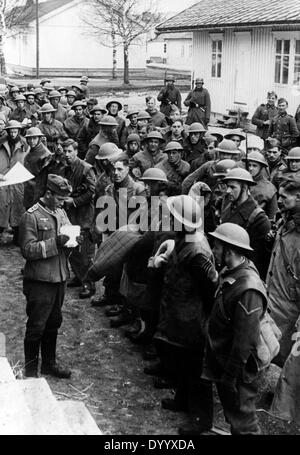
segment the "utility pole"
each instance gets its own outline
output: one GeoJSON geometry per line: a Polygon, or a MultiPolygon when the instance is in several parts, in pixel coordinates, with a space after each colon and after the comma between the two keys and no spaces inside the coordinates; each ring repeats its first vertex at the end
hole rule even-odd
{"type": "Polygon", "coordinates": [[[39,0],[36,0],[36,10],[35,8],[36,16],[36,77],[38,80],[39,76],[39,0]]]}

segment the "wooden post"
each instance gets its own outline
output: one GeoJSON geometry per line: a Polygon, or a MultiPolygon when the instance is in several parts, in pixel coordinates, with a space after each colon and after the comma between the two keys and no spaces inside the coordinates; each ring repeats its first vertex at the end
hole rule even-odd
{"type": "Polygon", "coordinates": [[[36,0],[36,77],[38,80],[39,76],[39,54],[39,0],[36,0]]]}

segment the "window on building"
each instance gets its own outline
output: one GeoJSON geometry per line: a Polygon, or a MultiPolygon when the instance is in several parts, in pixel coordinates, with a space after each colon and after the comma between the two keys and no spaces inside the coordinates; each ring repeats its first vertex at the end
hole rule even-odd
{"type": "Polygon", "coordinates": [[[221,77],[222,54],[222,40],[213,40],[212,43],[212,68],[211,73],[212,77],[219,78],[221,77]]]}
{"type": "Polygon", "coordinates": [[[167,43],[164,43],[164,53],[167,53],[167,43]]]}
{"type": "Polygon", "coordinates": [[[189,57],[192,57],[193,50],[193,46],[191,45],[189,45],[189,57]]]}
{"type": "Polygon", "coordinates": [[[294,69],[294,77],[293,84],[296,85],[300,83],[300,40],[295,40],[295,50],[294,69]]]}
{"type": "Polygon", "coordinates": [[[290,52],[290,40],[278,39],[276,41],[276,45],[275,68],[275,83],[288,84],[289,74],[290,52]]]}
{"type": "Polygon", "coordinates": [[[183,44],[181,47],[181,57],[184,57],[185,51],[185,47],[183,44]]]}

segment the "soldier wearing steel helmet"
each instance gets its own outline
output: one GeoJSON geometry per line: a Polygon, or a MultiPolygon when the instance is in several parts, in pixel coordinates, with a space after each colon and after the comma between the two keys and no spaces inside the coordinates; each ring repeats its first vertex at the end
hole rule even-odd
{"type": "Polygon", "coordinates": [[[62,123],[54,118],[53,115],[55,113],[55,109],[53,107],[50,103],[45,103],[38,112],[41,115],[42,119],[38,126],[41,131],[45,137],[47,141],[47,146],[49,150],[53,153],[55,153],[57,146],[59,140],[67,140],[68,136],[63,127],[62,123]]]}
{"type": "Polygon", "coordinates": [[[270,180],[275,186],[278,189],[279,184],[278,179],[278,174],[286,168],[286,163],[283,158],[282,148],[279,141],[275,138],[267,138],[265,142],[265,157],[269,167],[270,180]]]}
{"type": "Polygon", "coordinates": [[[11,110],[12,112],[17,106],[15,100],[16,97],[20,94],[19,89],[17,86],[13,86],[12,88],[11,86],[7,97],[6,104],[11,110]]]}
{"type": "Polygon", "coordinates": [[[172,141],[167,144],[164,151],[167,155],[167,160],[162,161],[155,166],[156,167],[164,171],[170,184],[177,190],[177,194],[181,194],[181,186],[184,179],[189,173],[190,169],[190,165],[182,159],[183,147],[179,142],[172,141]]]}
{"type": "Polygon", "coordinates": [[[45,137],[38,127],[32,127],[27,130],[25,138],[29,147],[29,150],[24,159],[24,165],[27,170],[33,174],[35,178],[24,183],[24,198],[23,203],[26,210],[33,206],[43,195],[45,191],[49,169],[49,165],[52,161],[53,155],[41,140],[45,137]]]}
{"type": "Polygon", "coordinates": [[[199,388],[200,417],[196,423],[181,433],[186,435],[199,434],[210,429],[213,424],[213,392],[212,383],[215,383],[227,422],[230,424],[230,430],[232,435],[256,435],[261,433],[256,412],[256,403],[259,381],[259,371],[258,366],[260,362],[258,348],[260,341],[260,322],[267,309],[267,296],[265,287],[254,264],[248,259],[252,250],[249,237],[245,229],[233,223],[224,223],[217,227],[215,231],[210,233],[214,241],[213,253],[218,266],[222,269],[219,276],[219,283],[208,325],[208,337],[204,360],[204,367],[199,388]]]}
{"type": "Polygon", "coordinates": [[[226,159],[231,159],[237,161],[240,155],[240,152],[237,148],[235,142],[225,139],[214,149],[218,152],[219,157],[217,160],[204,162],[201,166],[185,178],[182,184],[182,190],[184,194],[187,194],[190,188],[194,183],[198,181],[202,181],[208,184],[211,188],[215,185],[216,181],[215,175],[217,163],[221,160],[226,159]]]}
{"type": "Polygon", "coordinates": [[[125,145],[126,141],[126,123],[124,118],[118,113],[122,111],[123,107],[123,106],[120,102],[115,100],[111,100],[106,104],[106,108],[108,112],[108,115],[112,116],[117,122],[118,125],[116,130],[118,135],[120,148],[121,147],[122,149],[125,145]]]}
{"type": "Polygon", "coordinates": [[[264,211],[257,203],[251,195],[249,190],[250,186],[256,185],[251,175],[247,170],[239,168],[232,168],[226,175],[223,181],[227,186],[226,192],[223,199],[223,204],[221,214],[221,223],[229,222],[237,224],[247,230],[250,238],[251,247],[253,248],[253,261],[259,272],[262,279],[265,279],[270,257],[267,247],[267,235],[271,228],[270,221],[264,211]]]}
{"type": "Polygon", "coordinates": [[[85,115],[84,110],[86,106],[85,101],[75,101],[72,107],[73,112],[74,110],[74,115],[66,119],[63,124],[64,128],[67,133],[69,137],[78,143],[78,155],[80,159],[84,159],[87,151],[87,144],[82,136],[84,135],[83,131],[87,129],[89,121],[85,115]]]}
{"type": "Polygon", "coordinates": [[[80,83],[83,90],[83,92],[85,99],[88,99],[90,95],[90,91],[88,86],[89,80],[88,76],[82,76],[80,80],[80,83]]]}
{"type": "Polygon", "coordinates": [[[204,135],[206,131],[202,124],[198,122],[189,125],[187,132],[188,136],[186,138],[183,143],[184,153],[183,157],[191,166],[195,160],[203,158],[203,163],[205,159],[204,157],[204,153],[206,146],[205,140],[204,139],[204,135]]]}
{"type": "Polygon", "coordinates": [[[205,129],[210,120],[211,108],[211,103],[210,96],[208,90],[203,87],[204,83],[203,78],[197,78],[195,81],[195,87],[188,95],[184,102],[185,106],[189,107],[186,124],[189,125],[195,122],[199,122],[203,124],[205,129]]]}
{"type": "Polygon", "coordinates": [[[76,96],[76,100],[82,101],[85,97],[84,92],[85,91],[84,86],[79,83],[74,83],[71,85],[72,91],[74,91],[76,96]]]}
{"type": "Polygon", "coordinates": [[[68,112],[72,109],[72,106],[76,100],[76,94],[74,90],[69,90],[66,95],[67,101],[67,105],[65,106],[68,112]]]}
{"type": "Polygon", "coordinates": [[[10,114],[9,119],[11,120],[15,120],[21,123],[25,121],[26,118],[26,121],[31,121],[31,114],[27,108],[25,102],[26,104],[26,99],[24,95],[22,94],[18,94],[15,98],[16,107],[10,114]]]}
{"type": "Polygon", "coordinates": [[[145,170],[151,167],[155,167],[159,163],[167,159],[167,155],[162,151],[162,147],[165,141],[163,137],[160,132],[156,131],[151,131],[146,137],[143,142],[144,144],[144,150],[137,153],[130,159],[130,166],[131,170],[138,168],[142,175],[145,170]]]}
{"type": "Polygon", "coordinates": [[[28,91],[24,93],[26,100],[25,106],[27,110],[31,120],[31,126],[33,127],[37,125],[38,117],[38,112],[40,108],[40,107],[35,101],[35,97],[34,92],[30,91],[28,91]]]}
{"type": "Polygon", "coordinates": [[[132,133],[128,135],[126,142],[126,147],[125,149],[127,154],[129,158],[132,158],[136,153],[140,152],[141,141],[139,135],[136,133],[132,133]]]}
{"type": "Polygon", "coordinates": [[[66,108],[60,103],[61,97],[62,96],[60,92],[56,90],[54,90],[49,93],[48,98],[50,103],[55,110],[54,114],[54,118],[62,123],[68,118],[68,113],[66,108]]]}
{"type": "Polygon", "coordinates": [[[128,119],[129,123],[126,127],[124,132],[124,136],[127,141],[127,137],[131,134],[138,134],[138,117],[139,111],[136,109],[131,109],[127,114],[126,118],[128,119]]]}
{"type": "Polygon", "coordinates": [[[181,113],[181,94],[178,88],[174,86],[175,82],[175,77],[171,75],[167,75],[165,79],[165,87],[161,89],[156,99],[161,102],[160,111],[168,118],[170,114],[173,106],[176,106],[181,113]]]}
{"type": "Polygon", "coordinates": [[[90,164],[94,165],[95,161],[95,157],[97,154],[101,146],[107,142],[112,142],[119,146],[119,140],[117,132],[118,123],[116,119],[109,115],[104,115],[100,121],[100,128],[99,132],[92,140],[89,144],[87,153],[85,159],[90,164]]]}
{"type": "MultiPolygon", "coordinates": [[[[161,292],[159,321],[155,335],[159,356],[166,369],[173,370],[177,384],[174,399],[166,398],[162,399],[162,408],[176,411],[184,411],[188,413],[188,426],[194,426],[201,416],[201,402],[199,398],[199,380],[202,370],[202,361],[205,343],[205,327],[213,301],[213,295],[218,276],[214,266],[213,256],[206,238],[199,230],[204,225],[200,205],[191,196],[181,195],[167,198],[167,205],[172,217],[175,234],[175,242],[173,250],[167,258],[163,255],[164,279],[161,292]]],[[[180,433],[185,431],[180,429],[180,433]]]]}
{"type": "Polygon", "coordinates": [[[290,150],[288,154],[285,158],[286,166],[286,168],[282,169],[277,175],[277,180],[279,184],[284,180],[300,176],[300,147],[295,147],[290,150]]]}
{"type": "Polygon", "coordinates": [[[250,193],[267,215],[269,219],[274,220],[278,210],[277,199],[277,192],[276,188],[265,176],[263,170],[268,168],[268,164],[263,155],[259,152],[249,152],[247,158],[242,159],[246,164],[246,168],[250,173],[256,185],[250,187],[250,193]]]}
{"type": "Polygon", "coordinates": [[[97,104],[90,109],[89,113],[89,117],[87,116],[89,120],[87,126],[81,129],[78,135],[78,142],[84,145],[85,151],[87,151],[90,143],[97,135],[99,132],[101,127],[100,123],[104,115],[108,114],[107,113],[106,109],[97,104]]]}
{"type": "Polygon", "coordinates": [[[36,89],[35,87],[33,94],[34,92],[35,100],[36,104],[40,107],[41,107],[47,102],[44,97],[44,91],[41,87],[37,87],[36,89]]]}
{"type": "MultiPolygon", "coordinates": [[[[18,244],[18,232],[20,219],[24,211],[23,203],[24,187],[23,183],[12,185],[5,187],[0,188],[0,234],[8,227],[12,227],[14,235],[13,240],[15,244],[18,244]]],[[[15,120],[11,120],[6,125],[5,129],[7,133],[7,137],[0,146],[0,174],[6,174],[18,161],[23,165],[28,148],[25,139],[19,134],[23,126],[15,120]]]]}

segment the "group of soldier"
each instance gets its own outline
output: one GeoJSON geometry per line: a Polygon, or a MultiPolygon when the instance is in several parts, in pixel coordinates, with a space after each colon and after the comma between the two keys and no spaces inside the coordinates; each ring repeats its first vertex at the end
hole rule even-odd
{"type": "Polygon", "coordinates": [[[163,409],[187,412],[188,422],[178,430],[181,435],[200,434],[213,426],[214,382],[232,434],[261,434],[255,407],[260,377],[272,361],[284,369],[273,403],[274,412],[299,418],[287,394],[296,393],[297,381],[288,390],[282,386],[286,377],[286,361],[291,376],[297,377],[297,362],[290,367],[295,328],[299,318],[300,276],[300,155],[298,123],[286,113],[287,100],[278,99],[274,92],[268,92],[268,101],[257,109],[252,120],[257,127],[257,135],[249,134],[237,129],[221,134],[220,129],[210,125],[210,96],[200,78],[183,103],[189,110],[183,117],[180,91],[174,86],[175,78],[169,75],[156,99],[162,104],[157,109],[155,97],[147,96],[145,110],[128,110],[125,116],[122,104],[116,100],[109,101],[105,107],[89,96],[88,78],[84,77],[68,91],[65,87],[54,88],[49,79],[42,80],[40,86],[17,87],[11,84],[0,102],[0,172],[2,181],[16,162],[21,162],[34,177],[26,183],[0,187],[0,232],[10,227],[26,261],[23,276],[27,321],[24,344],[26,377],[37,377],[39,355],[41,351],[41,373],[67,379],[72,372],[56,362],[56,343],[58,330],[62,322],[62,305],[67,287],[80,287],[79,299],[93,298],[90,304],[95,308],[104,308],[112,328],[126,327],[125,334],[132,343],[142,345],[144,359],[156,361],[145,368],[145,373],[156,376],[154,385],[159,388],[175,388],[175,397],[162,399],[163,409]],[[274,327],[281,331],[280,350],[274,354],[269,344],[262,345],[261,324],[270,313],[274,327]],[[71,225],[80,226],[80,233],[73,244],[66,228],[71,225]],[[113,223],[106,223],[105,210],[112,200],[114,204],[113,223]],[[97,298],[95,282],[103,278],[104,294],[97,298]],[[141,214],[146,214],[146,223],[142,228],[141,214]],[[69,263],[74,277],[69,277],[69,263]]]}

